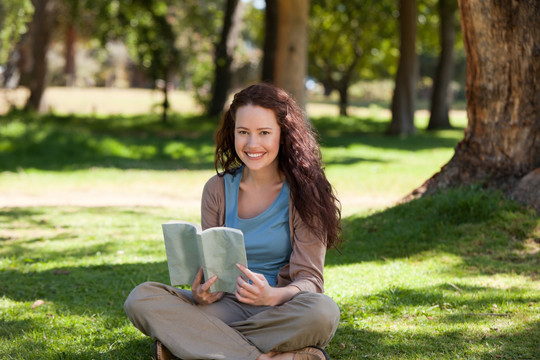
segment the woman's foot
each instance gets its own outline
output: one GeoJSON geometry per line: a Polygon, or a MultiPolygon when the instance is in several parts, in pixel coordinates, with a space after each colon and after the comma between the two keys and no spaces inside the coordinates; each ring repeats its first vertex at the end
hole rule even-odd
{"type": "Polygon", "coordinates": [[[153,360],[167,360],[178,359],[158,340],[157,339],[154,343],[153,350],[153,360]]]}
{"type": "Polygon", "coordinates": [[[328,355],[322,348],[310,346],[296,351],[291,352],[279,353],[273,353],[273,352],[259,356],[257,360],[330,360],[328,355]]]}

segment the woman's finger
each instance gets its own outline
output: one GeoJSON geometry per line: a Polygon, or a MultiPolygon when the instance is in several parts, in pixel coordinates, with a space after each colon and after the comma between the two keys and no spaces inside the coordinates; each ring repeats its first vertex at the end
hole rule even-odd
{"type": "Polygon", "coordinates": [[[192,284],[192,288],[195,289],[200,285],[203,278],[203,271],[202,267],[200,267],[194,279],[192,284]]]}
{"type": "Polygon", "coordinates": [[[210,286],[216,282],[218,277],[216,276],[218,275],[215,275],[209,279],[205,283],[201,285],[201,290],[205,291],[205,292],[209,290],[210,286]]]}

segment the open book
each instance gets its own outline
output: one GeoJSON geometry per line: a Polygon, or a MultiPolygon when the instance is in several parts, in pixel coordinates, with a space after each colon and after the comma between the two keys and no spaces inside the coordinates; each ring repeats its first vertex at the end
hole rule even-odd
{"type": "Polygon", "coordinates": [[[172,221],[162,224],[171,285],[182,285],[187,284],[191,285],[200,267],[202,266],[205,281],[217,274],[218,278],[210,288],[210,292],[223,291],[234,293],[236,289],[235,285],[237,277],[244,274],[235,266],[239,263],[247,267],[247,262],[243,234],[240,230],[226,227],[214,227],[202,231],[198,224],[181,221],[172,221]]]}

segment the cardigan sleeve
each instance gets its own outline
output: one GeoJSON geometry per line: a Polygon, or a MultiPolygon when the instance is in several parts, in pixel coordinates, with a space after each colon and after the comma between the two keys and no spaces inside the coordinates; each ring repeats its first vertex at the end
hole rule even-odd
{"type": "Polygon", "coordinates": [[[213,227],[224,226],[225,212],[225,199],[223,179],[217,175],[212,176],[204,186],[201,202],[201,226],[203,230],[213,227]]]}
{"type": "Polygon", "coordinates": [[[290,258],[289,264],[283,267],[278,274],[278,286],[283,286],[292,285],[298,288],[302,291],[308,291],[322,293],[324,292],[324,280],[323,273],[326,250],[326,246],[311,230],[303,221],[290,203],[291,209],[290,213],[291,219],[290,223],[291,229],[292,252],[290,258]]]}

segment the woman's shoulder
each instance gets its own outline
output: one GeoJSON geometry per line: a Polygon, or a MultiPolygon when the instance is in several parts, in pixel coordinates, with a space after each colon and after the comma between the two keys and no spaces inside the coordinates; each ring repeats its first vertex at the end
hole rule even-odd
{"type": "Polygon", "coordinates": [[[242,172],[240,171],[243,167],[239,167],[232,170],[233,171],[219,173],[211,177],[205,184],[203,192],[203,196],[205,195],[212,194],[223,195],[225,191],[225,182],[228,181],[229,183],[233,182],[238,179],[239,174],[241,179],[242,172]]]}
{"type": "Polygon", "coordinates": [[[206,183],[204,187],[204,193],[214,193],[222,188],[223,188],[224,176],[223,172],[219,174],[216,174],[211,177],[206,183]]]}

